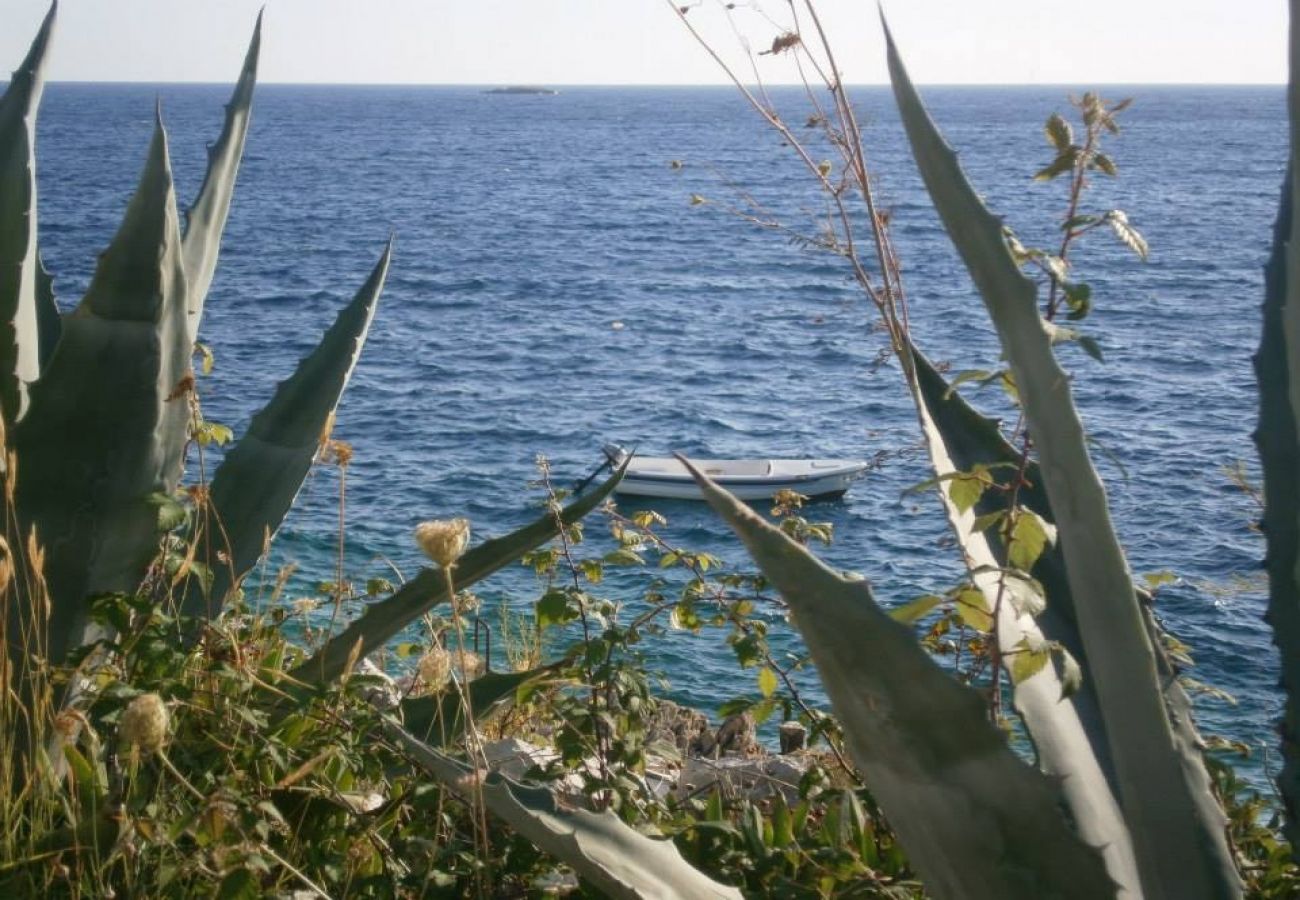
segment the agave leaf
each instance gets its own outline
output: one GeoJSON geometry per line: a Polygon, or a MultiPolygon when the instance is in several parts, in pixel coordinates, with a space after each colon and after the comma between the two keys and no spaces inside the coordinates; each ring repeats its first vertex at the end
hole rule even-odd
{"type": "Polygon", "coordinates": [[[1036,302],[1035,286],[1021,273],[1005,243],[1001,222],[984,207],[920,101],[886,28],[890,72],[897,104],[920,172],[942,221],[983,297],[1011,367],[1042,468],[1044,486],[1054,511],[1093,683],[1100,699],[1122,807],[1130,830],[1145,891],[1151,897],[1218,897],[1239,895],[1241,887],[1224,834],[1222,814],[1207,819],[1201,778],[1189,779],[1171,729],[1156,672],[1156,661],[1124,556],[1110,522],[1104,489],[1091,463],[1067,378],[1055,359],[1036,302]]]}
{"type": "MultiPolygon", "coordinates": [[[[457,691],[449,689],[436,694],[403,700],[400,705],[401,717],[407,731],[422,741],[445,747],[455,742],[464,730],[463,706],[457,691]]],[[[498,704],[513,698],[518,687],[557,670],[558,663],[522,672],[486,673],[467,684],[471,704],[477,719],[481,719],[498,704]]]]}
{"type": "MultiPolygon", "coordinates": [[[[594,812],[565,805],[546,787],[522,784],[494,772],[484,779],[480,789],[485,807],[541,850],[564,863],[604,896],[634,900],[697,898],[739,899],[743,896],[737,889],[715,882],[688,864],[680,855],[671,840],[655,840],[632,829],[612,811],[594,812]]],[[[473,796],[473,769],[424,743],[396,724],[389,724],[386,732],[427,772],[466,800],[473,796]]]]}
{"type": "Polygon", "coordinates": [[[42,258],[38,250],[37,259],[37,279],[36,308],[37,318],[39,357],[39,366],[42,372],[51,358],[62,331],[62,321],[55,297],[52,278],[45,266],[42,258]]]}
{"type": "Polygon", "coordinates": [[[1269,599],[1267,615],[1281,659],[1281,683],[1286,691],[1281,747],[1283,765],[1277,781],[1287,812],[1284,828],[1296,856],[1300,859],[1300,444],[1297,439],[1297,410],[1300,400],[1300,242],[1293,240],[1297,206],[1297,156],[1300,152],[1300,23],[1293,4],[1290,38],[1291,66],[1288,95],[1291,136],[1290,157],[1280,200],[1271,255],[1265,268],[1262,339],[1254,360],[1260,398],[1259,424],[1254,435],[1263,470],[1264,508],[1262,526],[1266,539],[1266,566],[1269,576],[1269,599]]]}
{"type": "Polygon", "coordinates": [[[289,378],[279,384],[269,403],[253,417],[246,433],[229,452],[213,476],[202,537],[214,578],[209,592],[191,578],[180,608],[184,616],[215,615],[228,593],[263,554],[267,536],[274,534],[294,501],[310,469],[325,430],[360,355],[386,277],[392,253],[391,239],[368,279],[312,351],[289,378]]]}
{"type": "Polygon", "coordinates": [[[157,510],[149,501],[150,494],[171,494],[180,479],[189,416],[190,346],[185,328],[186,284],[181,261],[179,227],[165,134],[159,115],[144,172],[119,231],[100,259],[88,292],[75,311],[64,320],[62,337],[42,379],[32,386],[29,411],[12,432],[20,470],[16,504],[24,524],[35,528],[47,551],[45,572],[51,594],[50,659],[57,660],[90,637],[86,629],[89,594],[134,591],[157,547],[157,510]]]}
{"type": "Polygon", "coordinates": [[[43,90],[46,54],[57,13],[57,2],[52,4],[24,60],[14,73],[0,102],[0,408],[7,422],[13,424],[25,409],[26,393],[25,383],[34,381],[40,375],[37,299],[40,265],[38,260],[37,189],[34,152],[37,110],[43,90]]]}
{"type": "Polygon", "coordinates": [[[1100,853],[1080,839],[1062,817],[1057,782],[1022,762],[1008,746],[1002,733],[988,721],[981,696],[943,671],[919,645],[911,631],[879,608],[866,581],[843,579],[684,460],[713,509],[737,532],[761,570],[786,600],[821,677],[855,761],[925,883],[927,893],[940,898],[1114,897],[1115,889],[1100,853]]]}
{"type": "Polygon", "coordinates": [[[204,182],[194,203],[188,212],[183,242],[184,264],[190,286],[188,313],[188,325],[191,342],[196,338],[207,294],[215,273],[221,240],[246,139],[260,50],[262,15],[260,11],[240,75],[226,109],[224,126],[218,140],[209,150],[209,163],[204,182]]]}
{"type": "MultiPolygon", "coordinates": [[[[1048,593],[1045,610],[1038,619],[1022,610],[1026,605],[1011,602],[1010,591],[1037,592],[1030,583],[1015,579],[1005,580],[1003,602],[998,604],[999,573],[1008,561],[1001,535],[1001,522],[981,531],[974,525],[978,517],[1007,507],[1007,492],[988,489],[975,508],[962,509],[950,496],[955,482],[944,476],[985,465],[993,478],[1009,482],[1008,470],[994,464],[1018,462],[1019,453],[1006,442],[996,424],[975,411],[949,386],[920,351],[913,347],[917,402],[924,434],[947,512],[973,581],[986,597],[989,609],[997,609],[999,643],[1004,664],[1010,673],[1024,654],[1012,652],[1020,645],[1039,646],[1052,639],[1061,640],[1079,660],[1084,659],[1071,618],[1054,609],[1055,594],[1048,593]]],[[[1082,687],[1066,700],[1066,686],[1052,665],[1044,665],[1029,677],[1014,677],[1013,702],[1033,741],[1041,767],[1047,773],[1061,778],[1061,788],[1084,841],[1100,849],[1122,897],[1142,895],[1128,830],[1107,776],[1108,751],[1090,680],[1085,677],[1082,687]]],[[[1021,506],[1051,521],[1035,468],[1027,474],[1031,487],[1022,487],[1021,506]]],[[[1047,566],[1046,555],[1060,556],[1055,546],[1038,558],[1047,566]]],[[[1057,577],[1042,584],[1060,584],[1057,577]]]]}
{"type": "MultiPolygon", "coordinates": [[[[364,612],[291,674],[298,681],[324,684],[337,678],[346,670],[348,659],[359,645],[358,658],[363,658],[383,645],[413,621],[448,598],[445,579],[441,570],[425,568],[391,596],[367,607],[364,612]]],[[[520,558],[523,554],[554,537],[558,533],[555,515],[548,511],[532,523],[508,535],[487,541],[467,551],[458,561],[455,568],[455,585],[458,590],[466,588],[520,558]]],[[[566,525],[578,521],[602,503],[621,479],[628,466],[626,462],[596,490],[583,495],[561,511],[560,518],[566,525]]]]}

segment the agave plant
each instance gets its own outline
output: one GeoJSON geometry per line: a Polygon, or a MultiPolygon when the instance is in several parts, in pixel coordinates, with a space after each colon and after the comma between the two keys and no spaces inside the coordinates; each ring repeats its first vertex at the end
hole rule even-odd
{"type": "MultiPolygon", "coordinates": [[[[6,610],[8,674],[26,710],[35,710],[36,653],[55,664],[102,637],[90,613],[93,596],[135,592],[160,546],[160,503],[167,506],[181,482],[194,419],[192,361],[206,295],[212,282],[248,126],[260,46],[260,14],[200,191],[181,229],[160,110],[139,186],[82,302],[61,316],[39,254],[34,150],[36,117],[58,4],[54,3],[0,103],[0,398],[13,496],[5,497],[9,547],[34,574],[6,610]],[[38,604],[47,610],[48,622],[31,613],[38,604]]],[[[392,239],[368,279],[313,350],[276,391],[214,473],[186,536],[192,548],[186,566],[212,575],[178,582],[180,613],[200,619],[215,616],[261,555],[292,504],[316,456],[367,335],[391,260],[392,239]]],[[[568,809],[546,790],[497,778],[483,793],[487,807],[615,897],[740,896],[691,869],[670,844],[640,836],[612,813],[568,809]]],[[[449,599],[443,573],[427,568],[327,642],[293,673],[303,690],[338,678],[435,605],[449,599]]],[[[596,490],[508,535],[471,548],[457,563],[457,581],[462,589],[519,558],[605,501],[623,474],[620,468],[596,490]]],[[[435,778],[463,781],[463,766],[427,741],[445,745],[465,728],[458,700],[421,698],[403,703],[391,731],[435,778]]],[[[471,688],[471,708],[485,711],[536,672],[483,677],[471,688]]],[[[32,759],[40,727],[21,742],[32,759]]]]}
{"type": "MultiPolygon", "coordinates": [[[[788,602],[863,774],[933,896],[940,897],[1234,897],[1243,891],[1186,697],[1143,593],[1136,588],[1114,530],[1066,376],[1056,360],[1033,284],[1021,271],[1000,220],[987,210],[921,102],[886,27],[890,74],[897,106],[924,184],[990,315],[1014,380],[1037,458],[1026,463],[1014,513],[1036,516],[1057,538],[1034,559],[1017,561],[1006,539],[1007,491],[986,490],[975,504],[957,496],[963,473],[1014,470],[1022,457],[993,423],[969,407],[906,336],[899,348],[944,505],[974,584],[986,596],[1017,710],[1032,741],[1036,766],[1019,759],[987,719],[982,698],[927,658],[911,632],[883,610],[866,582],[843,578],[696,471],[709,502],[735,529],[758,564],[788,602]],[[1068,648],[1077,670],[1046,665],[1013,672],[1019,660],[1053,644],[1068,648]],[[1013,599],[994,603],[1009,570],[1018,569],[1013,599]]],[[[1265,471],[1271,621],[1283,656],[1283,682],[1289,692],[1281,783],[1294,839],[1300,801],[1297,729],[1300,705],[1300,559],[1297,420],[1300,415],[1300,313],[1296,249],[1290,238],[1298,196],[1292,179],[1300,140],[1300,3],[1291,0],[1291,157],[1267,280],[1264,337],[1256,361],[1262,395],[1258,440],[1265,471]]]]}

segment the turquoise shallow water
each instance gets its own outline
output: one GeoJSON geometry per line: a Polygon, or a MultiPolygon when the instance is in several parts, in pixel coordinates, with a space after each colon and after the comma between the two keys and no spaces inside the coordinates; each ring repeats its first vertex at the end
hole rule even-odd
{"type": "MultiPolygon", "coordinates": [[[[338,434],[357,449],[348,485],[349,571],[356,579],[419,565],[410,529],[426,517],[469,515],[477,538],[504,533],[531,516],[526,485],[542,452],[566,480],[586,473],[606,439],[706,456],[871,456],[916,444],[915,423],[895,369],[872,367],[882,343],[869,308],[836,262],[726,214],[720,202],[691,206],[692,193],[723,202],[740,187],[805,232],[823,207],[780,145],[727,89],[565,89],[556,97],[486,96],[474,88],[259,87],[247,155],[202,336],[216,352],[217,372],[203,384],[207,414],[239,430],[364,278],[392,229],[397,255],[365,355],[340,411],[338,434]]],[[[1119,531],[1136,571],[1173,570],[1181,579],[1160,596],[1162,617],[1196,651],[1199,678],[1236,694],[1239,706],[1202,705],[1206,729],[1263,746],[1278,708],[1275,657],[1264,625],[1253,504],[1221,471],[1237,459],[1253,471],[1254,384],[1248,358],[1257,342],[1261,276],[1286,148],[1281,89],[1132,87],[1106,93],[1138,98],[1113,149],[1123,176],[1092,197],[1097,206],[1121,205],[1154,247],[1146,266],[1102,234],[1077,257],[1098,303],[1090,325],[1108,354],[1103,366],[1067,348],[1079,404],[1097,441],[1119,531]]],[[[155,95],[163,101],[182,199],[194,195],[227,90],[215,86],[51,85],[39,121],[41,233],[64,308],[77,299],[129,196],[147,145],[155,95]]],[[[918,344],[959,369],[996,365],[992,332],[922,193],[883,88],[857,91],[883,202],[892,209],[918,344]]],[[[1028,176],[1048,159],[1040,123],[1064,102],[1067,88],[931,88],[931,109],[989,202],[1028,241],[1047,242],[1063,205],[1060,186],[1034,185],[1028,176]]],[[[951,585],[959,574],[938,503],[902,492],[926,476],[916,452],[892,459],[841,501],[817,506],[815,516],[834,522],[837,539],[827,558],[871,577],[881,597],[894,603],[951,585]]],[[[670,633],[650,651],[678,698],[707,708],[753,686],[721,640],[670,633]]],[[[331,474],[316,474],[281,536],[276,557],[301,562],[304,581],[332,578],[335,488],[331,474]]],[[[673,539],[741,563],[738,547],[698,505],[664,502],[673,539]]],[[[523,605],[537,587],[522,569],[490,579],[479,593],[523,605]]],[[[625,597],[636,580],[624,574],[606,586],[625,597]]],[[[776,645],[794,648],[795,639],[774,621],[776,645]]],[[[776,94],[803,121],[797,93],[776,94]]]]}

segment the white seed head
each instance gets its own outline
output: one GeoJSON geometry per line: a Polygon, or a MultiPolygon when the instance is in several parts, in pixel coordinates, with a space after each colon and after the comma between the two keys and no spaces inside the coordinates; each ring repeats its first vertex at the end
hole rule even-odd
{"type": "Polygon", "coordinates": [[[119,739],[126,745],[139,748],[142,753],[152,753],[161,749],[166,737],[169,717],[165,703],[157,693],[148,693],[135,697],[123,712],[119,724],[119,739]]]}
{"type": "Polygon", "coordinates": [[[464,517],[448,520],[433,520],[420,523],[415,530],[415,538],[417,543],[430,558],[444,568],[448,568],[454,565],[456,560],[464,553],[468,545],[470,536],[470,521],[464,517]]]}
{"type": "Polygon", "coordinates": [[[440,646],[434,646],[420,658],[417,664],[417,669],[420,679],[429,691],[434,691],[442,689],[450,679],[452,663],[450,654],[440,646]]]}

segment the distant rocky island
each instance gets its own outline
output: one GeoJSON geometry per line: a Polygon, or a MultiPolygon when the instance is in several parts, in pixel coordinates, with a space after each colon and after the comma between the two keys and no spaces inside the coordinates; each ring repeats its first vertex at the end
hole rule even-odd
{"type": "Polygon", "coordinates": [[[508,86],[489,89],[483,93],[492,94],[525,95],[545,95],[549,96],[558,94],[557,90],[540,86],[508,86]]]}

